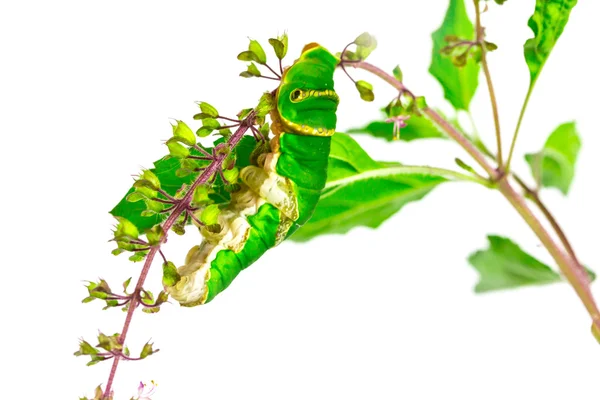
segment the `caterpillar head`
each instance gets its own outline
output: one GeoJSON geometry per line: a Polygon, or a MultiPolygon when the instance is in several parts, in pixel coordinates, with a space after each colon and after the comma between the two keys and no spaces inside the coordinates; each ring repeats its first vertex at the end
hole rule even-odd
{"type": "Polygon", "coordinates": [[[339,62],[338,58],[321,46],[315,43],[311,43],[305,46],[299,59],[285,71],[282,81],[277,93],[277,104],[282,124],[286,132],[316,136],[331,136],[335,132],[336,122],[336,112],[340,97],[334,92],[333,75],[334,71],[339,62]]]}

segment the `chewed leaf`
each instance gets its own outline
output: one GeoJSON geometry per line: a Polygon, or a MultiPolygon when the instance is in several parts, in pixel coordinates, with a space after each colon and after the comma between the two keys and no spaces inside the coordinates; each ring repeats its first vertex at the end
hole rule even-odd
{"type": "Polygon", "coordinates": [[[524,53],[526,62],[530,72],[531,86],[533,86],[550,54],[563,31],[568,21],[572,8],[577,4],[577,0],[536,0],[535,11],[528,21],[528,25],[534,33],[534,37],[527,40],[524,45],[524,53]]]}
{"type": "Polygon", "coordinates": [[[554,187],[559,189],[563,194],[567,194],[574,176],[575,170],[575,165],[581,145],[574,121],[563,124],[556,128],[548,138],[541,152],[525,155],[526,160],[530,166],[533,176],[545,187],[554,187]]]}
{"type": "Polygon", "coordinates": [[[485,250],[480,250],[472,254],[469,258],[469,263],[480,273],[480,279],[475,288],[475,292],[479,293],[497,290],[516,288],[524,286],[547,284],[561,281],[561,276],[548,266],[525,252],[517,245],[509,239],[499,236],[488,235],[489,248],[485,250]]]}
{"type": "Polygon", "coordinates": [[[470,102],[474,95],[478,84],[479,64],[465,53],[464,57],[450,58],[441,54],[442,49],[446,47],[446,37],[459,37],[471,41],[475,35],[473,25],[467,14],[464,0],[451,0],[443,22],[440,28],[432,34],[433,44],[432,60],[429,71],[442,85],[445,97],[458,110],[468,110],[470,102]],[[456,67],[455,63],[464,64],[456,67]]]}
{"type": "MultiPolygon", "coordinates": [[[[191,184],[200,173],[191,171],[186,175],[178,174],[181,166],[181,161],[175,158],[164,158],[154,162],[154,167],[150,170],[158,179],[164,191],[173,196],[185,185],[191,184]]],[[[122,199],[110,212],[113,216],[126,218],[130,222],[136,226],[139,232],[144,232],[163,220],[166,216],[165,214],[155,213],[145,217],[147,207],[146,203],[142,201],[134,202],[127,201],[127,197],[134,194],[134,188],[131,188],[122,199]]],[[[235,149],[236,155],[236,165],[239,169],[250,164],[250,155],[256,146],[256,142],[251,136],[245,136],[235,149]]],[[[215,185],[210,195],[211,199],[217,203],[227,202],[231,195],[225,190],[219,176],[215,185]]],[[[190,154],[198,156],[202,154],[192,148],[190,154]]],[[[212,149],[206,149],[210,153],[212,149]]]]}
{"type": "Polygon", "coordinates": [[[382,163],[372,160],[355,140],[349,136],[341,133],[337,133],[333,136],[328,166],[328,176],[327,183],[320,200],[311,219],[290,238],[295,241],[306,241],[323,234],[345,233],[355,227],[364,226],[375,228],[398,211],[408,203],[419,200],[425,196],[438,185],[447,180],[439,176],[407,173],[399,163],[382,163]]]}

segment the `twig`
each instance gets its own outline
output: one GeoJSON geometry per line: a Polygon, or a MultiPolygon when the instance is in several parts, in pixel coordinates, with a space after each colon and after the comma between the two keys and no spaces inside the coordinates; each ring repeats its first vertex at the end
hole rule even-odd
{"type": "Polygon", "coordinates": [[[497,102],[493,85],[491,75],[487,61],[487,51],[484,38],[484,29],[481,24],[480,13],[479,0],[474,0],[476,19],[476,40],[480,47],[481,51],[481,58],[480,63],[484,72],[488,88],[493,115],[495,129],[497,148],[497,161],[499,170],[503,170],[502,144],[501,137],[500,122],[497,102]]]}
{"type": "MultiPolygon", "coordinates": [[[[495,169],[486,159],[480,150],[457,129],[431,108],[426,107],[421,111],[469,153],[478,164],[489,174],[491,179],[496,182],[498,189],[526,222],[552,256],[562,273],[574,289],[581,300],[592,319],[594,328],[598,332],[600,332],[600,312],[589,287],[589,278],[576,259],[569,253],[565,253],[555,242],[528,206],[523,197],[516,192],[508,180],[506,175],[495,169]]],[[[372,72],[399,90],[403,89],[404,85],[389,74],[377,67],[366,62],[362,61],[351,65],[372,72]]]]}
{"type": "MultiPolygon", "coordinates": [[[[159,243],[151,247],[146,259],[134,291],[131,297],[131,303],[128,310],[122,331],[119,339],[121,344],[124,344],[131,322],[134,311],[140,303],[140,294],[143,289],[142,287],[147,276],[156,253],[160,251],[160,246],[166,242],[168,233],[181,214],[187,210],[190,204],[195,189],[199,186],[206,183],[221,167],[228,154],[216,154],[214,161],[204,169],[202,173],[189,188],[183,198],[180,199],[172,212],[162,226],[164,234],[159,243]]],[[[232,135],[228,141],[229,148],[232,149],[237,145],[246,132],[253,124],[257,114],[253,111],[241,122],[239,127],[232,135]]],[[[108,400],[121,356],[115,356],[114,359],[104,393],[104,399],[108,400]]]]}

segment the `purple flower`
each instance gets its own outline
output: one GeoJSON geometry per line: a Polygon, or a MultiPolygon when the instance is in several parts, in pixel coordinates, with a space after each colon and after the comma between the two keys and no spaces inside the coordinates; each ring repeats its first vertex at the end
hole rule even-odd
{"type": "Polygon", "coordinates": [[[393,139],[397,141],[400,137],[400,130],[401,128],[405,128],[407,125],[406,120],[410,118],[410,115],[399,115],[386,119],[385,122],[392,122],[394,123],[393,130],[393,139]]]}
{"type": "Polygon", "coordinates": [[[154,394],[156,390],[157,385],[152,379],[151,384],[151,386],[145,384],[141,382],[140,383],[138,387],[138,397],[133,400],[153,400],[149,397],[154,394]]]}

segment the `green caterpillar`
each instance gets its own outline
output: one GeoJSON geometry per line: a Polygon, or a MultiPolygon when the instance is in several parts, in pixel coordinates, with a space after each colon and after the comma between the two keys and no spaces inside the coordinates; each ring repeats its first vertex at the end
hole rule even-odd
{"type": "Polygon", "coordinates": [[[256,164],[243,168],[240,173],[241,189],[232,194],[231,201],[219,214],[220,231],[215,233],[204,227],[199,228],[204,240],[189,251],[184,265],[177,270],[181,278],[172,286],[165,287],[166,291],[183,306],[195,306],[209,302],[229,285],[238,274],[258,259],[269,249],[275,246],[292,234],[312,216],[326,181],[331,139],[336,127],[336,114],[339,98],[334,90],[333,73],[339,62],[338,58],[316,43],[312,43],[305,46],[299,59],[285,70],[275,96],[277,107],[271,113],[271,129],[274,136],[270,143],[270,152],[260,156],[256,164]]]}

